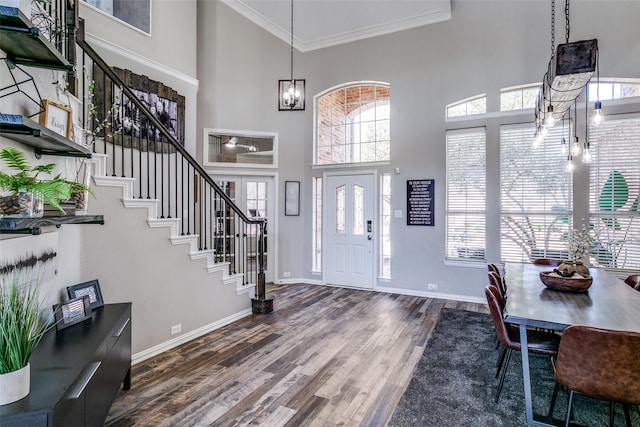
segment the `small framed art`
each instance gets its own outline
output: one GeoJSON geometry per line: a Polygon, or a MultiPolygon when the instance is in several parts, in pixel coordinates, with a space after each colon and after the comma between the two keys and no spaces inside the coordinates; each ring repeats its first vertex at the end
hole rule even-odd
{"type": "Polygon", "coordinates": [[[301,111],[305,110],[305,79],[295,79],[294,82],[295,91],[299,94],[299,99],[293,107],[287,104],[284,99],[284,95],[289,89],[292,80],[278,80],[278,95],[279,111],[301,111]]]}
{"type": "Polygon", "coordinates": [[[77,298],[58,304],[53,307],[56,327],[57,331],[91,318],[92,314],[89,296],[85,295],[85,296],[77,298]]]}
{"type": "Polygon", "coordinates": [[[67,287],[67,292],[70,299],[86,296],[88,296],[90,300],[91,309],[102,307],[104,304],[98,280],[95,279],[90,281],[67,287]]]}
{"type": "Polygon", "coordinates": [[[298,216],[299,212],[300,200],[299,202],[300,194],[300,181],[285,181],[285,216],[298,216]]]}
{"type": "Polygon", "coordinates": [[[39,117],[39,124],[68,139],[71,137],[72,123],[72,110],[65,106],[46,99],[42,101],[44,110],[39,117]]]}

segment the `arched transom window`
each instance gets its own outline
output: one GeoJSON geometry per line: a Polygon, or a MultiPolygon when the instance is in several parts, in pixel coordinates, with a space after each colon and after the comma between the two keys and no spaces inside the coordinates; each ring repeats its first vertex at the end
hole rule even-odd
{"type": "Polygon", "coordinates": [[[339,86],[331,89],[315,97],[315,155],[314,164],[322,165],[390,161],[390,88],[388,84],[377,82],[358,82],[339,86]]]}

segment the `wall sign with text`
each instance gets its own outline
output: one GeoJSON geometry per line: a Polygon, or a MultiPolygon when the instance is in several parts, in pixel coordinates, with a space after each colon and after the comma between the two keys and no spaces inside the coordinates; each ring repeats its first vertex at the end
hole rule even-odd
{"type": "Polygon", "coordinates": [[[434,179],[422,179],[418,180],[407,180],[407,225],[434,226],[434,217],[433,213],[434,207],[434,179]]]}

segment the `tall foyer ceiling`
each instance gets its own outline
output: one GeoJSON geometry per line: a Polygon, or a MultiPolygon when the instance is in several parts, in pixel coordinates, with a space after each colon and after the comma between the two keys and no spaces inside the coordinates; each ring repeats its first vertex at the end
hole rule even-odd
{"type": "MultiPolygon", "coordinates": [[[[451,18],[451,0],[294,0],[294,47],[303,52],[322,48],[447,20],[451,18]]],[[[287,0],[220,0],[224,3],[274,35],[289,44],[291,35],[291,2],[287,0]]]]}

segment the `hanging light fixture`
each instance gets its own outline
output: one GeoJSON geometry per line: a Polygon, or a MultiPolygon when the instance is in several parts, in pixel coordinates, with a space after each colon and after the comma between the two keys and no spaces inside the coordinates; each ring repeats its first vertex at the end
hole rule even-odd
{"type": "Polygon", "coordinates": [[[583,149],[582,161],[587,164],[591,163],[592,157],[590,149],[589,136],[588,113],[588,98],[586,95],[585,100],[585,139],[583,149]]]}
{"type": "Polygon", "coordinates": [[[602,123],[604,119],[602,115],[602,104],[599,97],[599,86],[600,88],[599,79],[599,66],[596,72],[596,100],[594,104],[594,115],[592,120],[594,125],[598,126],[602,123]]]}
{"type": "Polygon", "coordinates": [[[570,43],[569,0],[565,0],[565,43],[555,46],[555,0],[551,0],[551,58],[549,62],[547,72],[544,76],[542,85],[537,97],[535,112],[536,121],[544,119],[546,127],[550,127],[571,108],[572,101],[576,99],[590,80],[597,67],[597,58],[598,48],[596,39],[579,41],[570,43]]]}
{"type": "Polygon", "coordinates": [[[577,135],[577,98],[574,102],[575,106],[574,105],[575,118],[573,123],[574,125],[574,142],[572,143],[571,150],[571,154],[572,156],[576,156],[580,155],[582,148],[580,144],[579,139],[577,135]]]}
{"type": "Polygon", "coordinates": [[[291,31],[290,35],[291,39],[290,48],[290,80],[288,88],[283,92],[282,97],[282,101],[283,105],[291,109],[292,109],[300,102],[301,96],[300,90],[296,86],[296,81],[293,76],[293,59],[294,51],[293,40],[294,42],[293,31],[294,18],[293,11],[293,0],[291,0],[291,31]]]}
{"type": "MultiPolygon", "coordinates": [[[[560,148],[561,155],[566,156],[568,153],[567,141],[565,135],[566,128],[565,125],[565,117],[564,114],[562,120],[563,136],[561,140],[561,150],[560,148]]],[[[569,123],[570,121],[570,110],[569,112],[569,123]]]]}

